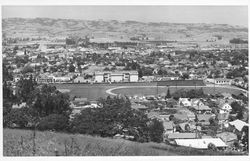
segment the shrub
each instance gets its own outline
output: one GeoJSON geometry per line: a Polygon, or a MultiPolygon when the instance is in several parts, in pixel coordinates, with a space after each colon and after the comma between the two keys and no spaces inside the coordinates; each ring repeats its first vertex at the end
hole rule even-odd
{"type": "Polygon", "coordinates": [[[42,118],[37,127],[40,130],[54,130],[59,131],[67,129],[68,125],[68,118],[66,116],[58,114],[52,114],[42,118]]]}

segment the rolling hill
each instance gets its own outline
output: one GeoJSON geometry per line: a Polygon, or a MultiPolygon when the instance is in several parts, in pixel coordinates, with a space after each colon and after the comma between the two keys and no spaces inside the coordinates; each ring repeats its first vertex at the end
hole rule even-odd
{"type": "Polygon", "coordinates": [[[120,21],[112,20],[108,21],[100,20],[87,20],[65,19],[36,18],[35,19],[21,18],[8,18],[2,20],[2,24],[3,34],[6,37],[21,37],[28,38],[36,37],[47,38],[64,38],[68,36],[84,36],[89,35],[92,39],[101,38],[107,38],[111,39],[127,41],[134,36],[145,36],[152,40],[166,40],[198,42],[206,42],[216,38],[218,35],[222,36],[222,40],[216,42],[218,43],[228,43],[230,39],[237,38],[248,39],[248,29],[243,27],[238,26],[234,26],[223,24],[203,24],[167,23],[163,22],[155,23],[148,23],[133,21],[120,21]]]}

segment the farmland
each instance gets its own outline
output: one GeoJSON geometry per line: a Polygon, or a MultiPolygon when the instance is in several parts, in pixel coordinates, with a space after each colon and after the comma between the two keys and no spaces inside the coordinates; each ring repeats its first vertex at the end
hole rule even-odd
{"type": "MultiPolygon", "coordinates": [[[[114,94],[131,95],[136,95],[140,94],[143,95],[153,95],[165,93],[167,92],[167,87],[165,86],[161,86],[157,87],[155,83],[130,83],[129,85],[125,83],[121,84],[70,84],[55,84],[56,88],[60,90],[67,91],[67,89],[69,94],[71,97],[75,97],[74,96],[87,98],[90,100],[95,100],[101,97],[107,97],[109,94],[105,91],[109,90],[110,92],[114,94]]],[[[239,94],[241,91],[237,89],[233,89],[225,87],[215,87],[215,88],[211,86],[196,86],[197,89],[201,88],[203,89],[205,93],[209,93],[211,94],[215,92],[216,93],[221,93],[226,92],[235,94],[239,94]]],[[[195,89],[195,87],[193,86],[178,86],[176,87],[173,86],[169,87],[171,93],[172,93],[179,89],[195,89]]]]}
{"type": "Polygon", "coordinates": [[[42,132],[37,130],[35,139],[33,136],[33,131],[28,130],[8,129],[3,129],[3,156],[32,156],[33,154],[36,156],[53,156],[57,155],[62,156],[123,156],[156,156],[191,155],[232,155],[234,153],[205,151],[193,149],[192,148],[176,147],[164,144],[164,143],[159,144],[150,142],[148,143],[138,143],[125,140],[121,139],[116,139],[96,137],[87,135],[58,133],[47,131],[42,132]]]}

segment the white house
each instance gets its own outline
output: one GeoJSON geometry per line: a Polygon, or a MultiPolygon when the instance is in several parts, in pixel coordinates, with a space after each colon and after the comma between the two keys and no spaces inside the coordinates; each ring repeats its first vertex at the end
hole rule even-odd
{"type": "Polygon", "coordinates": [[[220,111],[220,113],[227,112],[231,112],[232,111],[232,107],[227,103],[224,103],[219,105],[220,111]]]}
{"type": "Polygon", "coordinates": [[[191,101],[187,98],[179,98],[179,103],[186,107],[191,106],[192,105],[191,101]]]}

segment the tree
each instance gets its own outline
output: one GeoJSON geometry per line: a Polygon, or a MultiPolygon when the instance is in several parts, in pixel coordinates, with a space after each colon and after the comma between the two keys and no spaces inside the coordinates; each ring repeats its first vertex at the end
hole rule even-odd
{"type": "Polygon", "coordinates": [[[7,64],[3,63],[2,65],[3,69],[2,70],[3,74],[2,72],[3,77],[3,81],[11,81],[13,78],[13,76],[11,72],[9,72],[9,70],[10,68],[5,65],[7,64]]]}
{"type": "Polygon", "coordinates": [[[56,88],[57,87],[46,85],[46,84],[39,88],[35,88],[37,89],[32,92],[32,97],[29,101],[29,104],[32,108],[38,112],[38,116],[37,117],[41,118],[47,116],[51,114],[59,114],[63,115],[67,117],[71,114],[72,110],[70,106],[70,104],[69,95],[64,93],[59,92],[56,88]]]}
{"type": "Polygon", "coordinates": [[[135,110],[131,108],[131,104],[128,98],[110,97],[105,98],[107,99],[100,99],[98,103],[102,104],[102,108],[98,108],[94,109],[89,108],[82,110],[80,114],[75,115],[71,123],[71,131],[83,134],[98,135],[105,137],[111,137],[118,133],[118,134],[122,134],[126,130],[126,134],[134,136],[134,140],[143,142],[147,140],[148,135],[148,131],[147,122],[149,121],[147,117],[144,113],[135,110]]]}
{"type": "Polygon", "coordinates": [[[243,111],[244,107],[239,104],[239,103],[235,101],[231,103],[232,110],[231,113],[235,113],[238,114],[238,113],[242,114],[243,117],[243,111]]]}
{"type": "Polygon", "coordinates": [[[75,67],[72,63],[69,67],[69,72],[75,72],[75,67]]]}
{"type": "Polygon", "coordinates": [[[169,117],[169,121],[173,121],[174,117],[175,119],[174,115],[170,115],[169,117]]]}
{"type": "Polygon", "coordinates": [[[17,97],[19,101],[23,102],[27,102],[29,99],[31,95],[31,94],[35,88],[36,84],[35,80],[33,79],[32,74],[29,79],[25,79],[21,78],[17,83],[17,97]]]}
{"type": "Polygon", "coordinates": [[[183,73],[181,77],[181,78],[185,80],[185,79],[189,79],[189,74],[187,73],[183,73]]]}
{"type": "Polygon", "coordinates": [[[33,68],[30,66],[25,66],[22,70],[23,75],[24,74],[28,73],[32,73],[33,72],[33,68]]]}
{"type": "Polygon", "coordinates": [[[157,74],[159,75],[163,75],[163,72],[160,68],[160,71],[159,69],[157,74]]]}
{"type": "Polygon", "coordinates": [[[211,126],[217,126],[218,124],[219,123],[215,120],[217,119],[214,119],[212,116],[210,119],[209,117],[209,122],[211,126]]]}
{"type": "Polygon", "coordinates": [[[162,122],[161,122],[156,119],[154,119],[150,122],[149,127],[149,133],[150,139],[151,141],[159,143],[162,142],[163,138],[164,127],[162,122]]]}
{"type": "Polygon", "coordinates": [[[169,88],[168,87],[166,98],[171,98],[171,96],[169,88]]]}
{"type": "Polygon", "coordinates": [[[249,147],[249,137],[248,139],[249,135],[249,127],[248,126],[244,126],[242,129],[242,140],[241,140],[244,146],[246,151],[248,151],[249,147]]]}
{"type": "Polygon", "coordinates": [[[141,69],[139,69],[138,72],[138,77],[141,78],[143,77],[143,74],[141,69]]]}
{"type": "Polygon", "coordinates": [[[185,130],[186,132],[190,132],[191,129],[189,124],[185,124],[185,130]]]}

